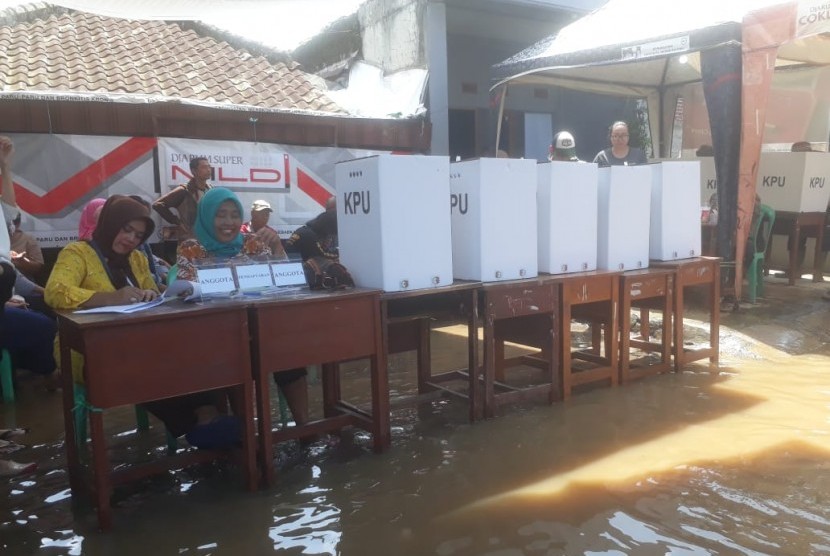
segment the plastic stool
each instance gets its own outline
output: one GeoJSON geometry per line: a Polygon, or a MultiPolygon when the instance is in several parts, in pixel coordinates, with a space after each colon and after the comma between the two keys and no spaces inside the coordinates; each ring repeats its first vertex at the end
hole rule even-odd
{"type": "Polygon", "coordinates": [[[15,400],[13,378],[13,368],[10,353],[4,349],[2,351],[2,358],[0,361],[0,389],[2,389],[3,403],[13,403],[15,400]]]}

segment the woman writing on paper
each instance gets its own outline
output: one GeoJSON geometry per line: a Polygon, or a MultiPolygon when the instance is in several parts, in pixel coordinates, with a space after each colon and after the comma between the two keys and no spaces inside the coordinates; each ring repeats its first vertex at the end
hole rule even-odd
{"type": "MultiPolygon", "coordinates": [[[[243,263],[258,259],[268,259],[271,255],[270,248],[254,234],[241,234],[240,229],[243,219],[243,209],[241,203],[235,194],[227,188],[215,187],[206,192],[198,203],[196,219],[194,226],[195,239],[185,240],[179,243],[177,261],[177,279],[197,282],[197,265],[227,262],[243,263]]],[[[305,369],[294,369],[273,374],[275,381],[282,391],[297,425],[305,424],[308,420],[307,382],[305,369]]]]}
{"type": "MultiPolygon", "coordinates": [[[[131,304],[155,299],[159,294],[149,270],[147,259],[137,248],[153,231],[154,225],[147,208],[132,198],[115,194],[108,199],[103,207],[91,240],[75,242],[66,246],[59,255],[45,290],[45,301],[55,309],[72,309],[131,304]]],[[[142,404],[146,409],[164,422],[169,432],[175,436],[185,435],[191,444],[201,448],[225,448],[231,446],[240,439],[240,423],[233,417],[220,414],[219,407],[224,407],[225,397],[222,392],[205,392],[142,404]]],[[[72,365],[76,383],[82,382],[83,358],[73,352],[72,365]]]]}

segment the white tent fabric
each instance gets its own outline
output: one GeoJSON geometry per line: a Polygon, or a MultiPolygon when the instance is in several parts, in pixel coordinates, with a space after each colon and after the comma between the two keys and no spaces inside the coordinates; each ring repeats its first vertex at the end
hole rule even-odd
{"type": "MultiPolygon", "coordinates": [[[[669,130],[655,122],[670,122],[668,115],[673,108],[671,92],[685,80],[700,81],[696,53],[726,44],[740,44],[742,52],[740,158],[736,227],[734,231],[735,275],[741,277],[743,252],[751,220],[758,160],[766,119],[766,108],[773,71],[778,67],[830,64],[830,7],[826,0],[701,0],[678,9],[677,4],[660,0],[610,0],[604,7],[563,29],[557,36],[541,42],[491,68],[496,87],[525,83],[542,83],[611,94],[647,97],[650,111],[660,116],[650,118],[652,137],[661,146],[659,154],[666,154],[668,145],[660,143],[661,132],[667,136],[669,130]]],[[[741,282],[735,280],[735,295],[740,296],[741,282]]],[[[730,230],[719,230],[719,239],[727,236],[730,230]]]]}
{"type": "MultiPolygon", "coordinates": [[[[562,29],[558,34],[536,44],[493,67],[494,89],[507,84],[549,85],[613,95],[646,98],[649,105],[652,138],[656,151],[665,156],[670,145],[661,143],[661,137],[669,137],[675,97],[671,89],[700,80],[699,52],[726,44],[740,44],[742,35],[741,23],[746,13],[772,5],[780,4],[782,0],[698,0],[693,7],[679,8],[676,3],[663,0],[611,0],[603,7],[562,29]]],[[[830,40],[824,35],[814,35],[787,43],[780,48],[776,65],[780,67],[803,64],[830,64],[830,40]]]]}

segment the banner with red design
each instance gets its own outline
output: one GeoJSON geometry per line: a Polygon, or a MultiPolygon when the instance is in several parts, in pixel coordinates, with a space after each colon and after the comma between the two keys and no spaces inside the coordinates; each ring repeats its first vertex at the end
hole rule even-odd
{"type": "Polygon", "coordinates": [[[213,177],[209,182],[214,186],[226,187],[236,192],[246,212],[244,219],[249,220],[248,211],[254,200],[266,200],[274,210],[268,223],[286,239],[297,228],[321,212],[328,198],[335,194],[334,164],[340,161],[381,153],[377,151],[323,147],[308,147],[277,144],[168,138],[158,138],[161,189],[165,192],[191,179],[189,160],[194,157],[206,157],[213,168],[213,177]]]}
{"type": "Polygon", "coordinates": [[[89,200],[114,194],[137,194],[151,202],[157,195],[154,174],[154,153],[156,138],[34,134],[10,134],[16,148],[12,166],[17,202],[22,211],[21,229],[37,238],[43,247],[61,246],[76,240],[80,212],[89,200]]]}
{"type": "MultiPolygon", "coordinates": [[[[378,154],[382,151],[328,147],[306,147],[276,144],[161,138],[34,134],[11,134],[16,149],[13,166],[17,202],[23,212],[21,229],[37,238],[43,247],[59,247],[77,239],[77,229],[81,211],[89,200],[114,194],[136,194],[151,202],[173,187],[190,179],[189,159],[193,156],[207,156],[214,168],[213,185],[229,187],[237,193],[247,213],[254,200],[267,200],[274,210],[269,223],[284,237],[322,211],[327,199],[334,194],[334,164],[341,161],[378,154]]],[[[158,231],[162,230],[164,223],[154,214],[158,231]]],[[[160,234],[150,242],[160,241],[160,234]]]]}

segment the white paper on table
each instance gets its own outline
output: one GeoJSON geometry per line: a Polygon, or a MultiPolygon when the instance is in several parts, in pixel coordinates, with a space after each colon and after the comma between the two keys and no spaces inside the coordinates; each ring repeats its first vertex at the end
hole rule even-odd
{"type": "Polygon", "coordinates": [[[158,306],[171,299],[160,296],[152,301],[122,305],[106,306],[74,311],[74,313],[79,314],[108,313],[115,313],[128,314],[143,311],[158,306]]]}
{"type": "Polygon", "coordinates": [[[122,305],[106,306],[74,311],[77,314],[112,313],[129,314],[146,310],[172,300],[179,299],[188,301],[201,298],[201,291],[198,283],[191,282],[184,280],[175,280],[159,297],[152,301],[122,305]]]}
{"type": "Polygon", "coordinates": [[[176,279],[170,284],[162,295],[163,298],[168,299],[173,299],[180,298],[185,301],[189,301],[200,298],[202,294],[199,283],[176,279]]]}

